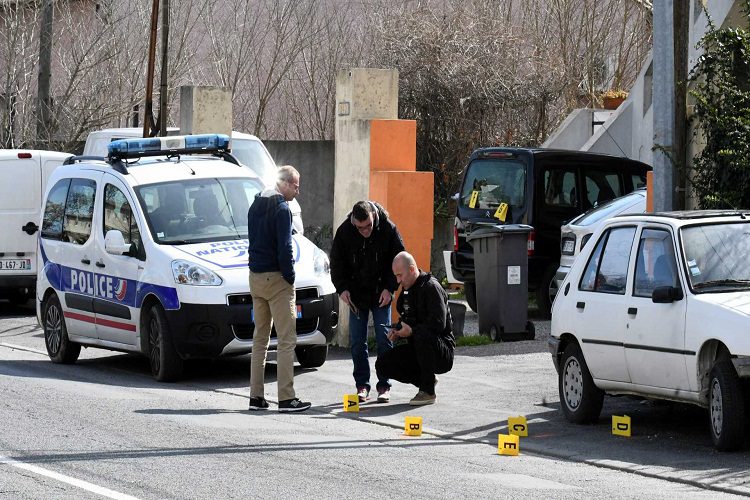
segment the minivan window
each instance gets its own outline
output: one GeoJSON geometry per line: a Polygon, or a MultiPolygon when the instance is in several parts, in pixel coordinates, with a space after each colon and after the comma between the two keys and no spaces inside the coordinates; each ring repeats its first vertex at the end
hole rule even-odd
{"type": "Polygon", "coordinates": [[[41,237],[48,239],[62,239],[63,216],[65,208],[65,204],[70,184],[70,179],[64,179],[57,182],[50,191],[46,201],[41,231],[41,237]]]}
{"type": "Polygon", "coordinates": [[[478,209],[495,209],[502,203],[506,203],[512,207],[521,207],[525,205],[526,193],[526,167],[524,163],[517,160],[480,159],[471,162],[468,167],[460,198],[461,206],[478,209]],[[473,192],[478,192],[474,207],[469,206],[473,192]]]}
{"type": "Polygon", "coordinates": [[[577,205],[576,186],[576,174],[575,170],[571,169],[552,168],[544,172],[544,196],[545,206],[575,207],[577,205]]]}
{"type": "Polygon", "coordinates": [[[96,182],[89,179],[73,179],[71,182],[65,206],[65,213],[63,223],[63,240],[69,242],[77,244],[82,244],[86,242],[90,236],[93,217],[94,204],[96,191],[96,182]]]}
{"type": "Polygon", "coordinates": [[[619,174],[615,172],[609,172],[591,169],[585,169],[585,176],[586,196],[584,200],[587,206],[585,208],[601,204],[624,194],[621,184],[619,174]]]}
{"type": "Polygon", "coordinates": [[[186,181],[182,180],[136,187],[136,194],[146,217],[155,242],[165,244],[185,244],[212,241],[219,241],[248,238],[247,217],[249,207],[263,187],[258,180],[246,178],[215,178],[186,181]]]}
{"type": "Polygon", "coordinates": [[[135,218],[130,205],[124,193],[118,188],[111,184],[106,184],[104,192],[104,213],[103,234],[105,235],[110,230],[119,230],[123,235],[125,242],[135,244],[137,249],[141,247],[141,241],[140,232],[135,218]]]}

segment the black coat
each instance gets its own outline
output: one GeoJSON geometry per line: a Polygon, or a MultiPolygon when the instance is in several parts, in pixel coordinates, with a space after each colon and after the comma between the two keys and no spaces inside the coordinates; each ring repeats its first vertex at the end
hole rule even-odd
{"type": "Polygon", "coordinates": [[[392,270],[392,262],[395,256],[404,249],[402,238],[395,224],[389,220],[380,204],[374,203],[377,210],[377,216],[373,222],[373,229],[368,239],[364,238],[351,222],[351,212],[336,231],[333,242],[330,261],[332,282],[339,294],[348,290],[354,304],[359,308],[370,308],[378,305],[380,295],[385,288],[392,293],[397,289],[398,284],[392,270]]]}
{"type": "Polygon", "coordinates": [[[397,310],[400,316],[400,320],[410,326],[414,337],[426,336],[442,338],[446,346],[452,351],[455,346],[455,340],[452,330],[452,319],[448,305],[448,296],[444,289],[432,275],[421,271],[419,276],[413,285],[407,290],[402,290],[397,302],[397,310]]]}

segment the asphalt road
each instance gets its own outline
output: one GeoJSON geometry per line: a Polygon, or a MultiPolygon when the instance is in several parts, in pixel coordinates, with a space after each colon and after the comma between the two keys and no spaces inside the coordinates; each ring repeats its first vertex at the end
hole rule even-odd
{"type": "MultiPolygon", "coordinates": [[[[295,383],[298,395],[315,403],[311,412],[284,416],[274,411],[255,413],[247,412],[249,357],[190,364],[184,382],[163,384],[152,381],[145,358],[86,348],[77,364],[68,366],[51,364],[44,351],[43,337],[30,308],[15,308],[0,302],[0,490],[0,498],[230,498],[249,497],[384,498],[393,496],[427,498],[464,497],[490,498],[508,494],[515,498],[717,498],[728,492],[748,494],[749,453],[720,454],[712,450],[704,411],[692,407],[646,403],[624,398],[608,398],[598,426],[574,426],[564,421],[559,411],[555,372],[545,347],[550,323],[537,321],[538,340],[459,348],[453,371],[440,377],[437,405],[416,409],[406,405],[416,389],[396,383],[391,404],[366,403],[359,414],[342,413],[342,395],[351,391],[351,363],[345,349],[333,349],[326,364],[318,370],[297,369],[295,383]],[[497,456],[497,434],[506,431],[507,416],[526,415],[531,436],[522,440],[519,457],[497,456]],[[611,436],[609,420],[612,414],[629,414],[633,419],[633,438],[611,436]],[[403,436],[404,416],[423,416],[425,432],[420,438],[403,436]]],[[[275,365],[268,364],[267,381],[275,380],[275,365]]],[[[275,402],[275,384],[268,383],[267,396],[275,402]]],[[[468,314],[467,325],[476,319],[468,314]]]]}

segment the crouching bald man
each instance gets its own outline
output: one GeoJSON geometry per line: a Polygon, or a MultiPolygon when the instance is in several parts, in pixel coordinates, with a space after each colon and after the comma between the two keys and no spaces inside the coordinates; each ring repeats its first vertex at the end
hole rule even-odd
{"type": "Polygon", "coordinates": [[[413,406],[432,404],[436,401],[435,386],[437,379],[436,374],[446,373],[452,368],[455,344],[447,294],[437,280],[428,273],[420,271],[413,256],[406,252],[401,252],[394,258],[392,269],[397,281],[402,287],[402,292],[397,301],[397,310],[400,316],[400,328],[388,330],[388,339],[396,343],[395,348],[378,356],[376,363],[376,369],[387,377],[417,386],[419,391],[409,404],[413,406]]]}

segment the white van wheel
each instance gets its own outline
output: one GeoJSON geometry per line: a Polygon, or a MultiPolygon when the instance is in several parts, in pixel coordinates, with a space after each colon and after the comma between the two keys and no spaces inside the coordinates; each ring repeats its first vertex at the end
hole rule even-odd
{"type": "Polygon", "coordinates": [[[172,335],[163,308],[158,304],[151,307],[148,312],[146,327],[146,332],[148,336],[148,353],[152,374],[157,381],[174,381],[181,377],[184,363],[174,348],[172,341],[172,335]]]}

